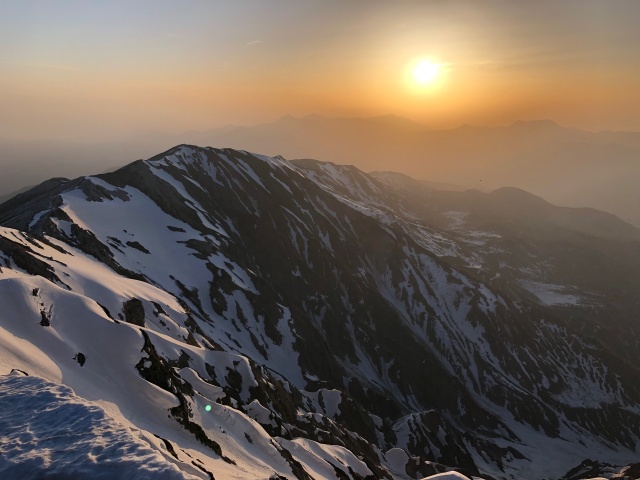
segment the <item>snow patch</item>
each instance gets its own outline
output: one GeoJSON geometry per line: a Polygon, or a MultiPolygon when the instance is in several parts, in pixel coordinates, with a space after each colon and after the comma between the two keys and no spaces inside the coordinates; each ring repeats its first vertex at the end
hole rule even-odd
{"type": "Polygon", "coordinates": [[[549,306],[578,306],[584,303],[583,299],[578,295],[566,293],[567,288],[566,286],[537,282],[529,280],[521,280],[519,283],[528,291],[537,297],[538,301],[544,305],[549,306]]]}

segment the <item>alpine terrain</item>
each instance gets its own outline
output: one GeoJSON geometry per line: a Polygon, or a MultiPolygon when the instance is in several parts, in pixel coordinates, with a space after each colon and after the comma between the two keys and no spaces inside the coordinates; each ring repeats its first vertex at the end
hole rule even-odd
{"type": "Polygon", "coordinates": [[[139,160],[114,172],[70,180],[56,177],[0,204],[0,478],[333,479],[419,479],[435,475],[442,479],[560,479],[637,477],[640,452],[640,296],[640,230],[609,214],[589,209],[559,208],[521,190],[507,187],[490,193],[442,191],[390,171],[366,174],[355,167],[258,155],[237,150],[181,145],[148,160],[139,160]]]}

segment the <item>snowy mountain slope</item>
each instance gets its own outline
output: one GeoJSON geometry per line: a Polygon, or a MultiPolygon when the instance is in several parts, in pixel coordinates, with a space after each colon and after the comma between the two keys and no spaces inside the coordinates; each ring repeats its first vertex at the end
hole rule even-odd
{"type": "Polygon", "coordinates": [[[68,478],[113,478],[136,472],[136,479],[191,479],[200,478],[180,471],[169,459],[163,457],[143,439],[113,419],[102,409],[74,395],[73,391],[67,387],[35,377],[26,377],[16,372],[0,378],[0,428],[3,433],[3,441],[0,445],[0,474],[5,478],[37,479],[45,477],[68,478]]]}
{"type": "Polygon", "coordinates": [[[347,167],[270,158],[239,151],[180,146],[146,161],[138,161],[111,174],[48,182],[0,206],[0,256],[3,302],[19,313],[1,313],[3,368],[19,368],[73,388],[81,396],[100,403],[118,420],[174,444],[179,466],[190,459],[219,478],[267,478],[274,473],[290,478],[420,477],[437,472],[431,461],[499,477],[537,478],[560,475],[589,456],[624,465],[638,453],[639,398],[633,357],[639,338],[633,329],[634,299],[623,291],[611,297],[593,277],[610,272],[600,264],[580,262],[577,274],[593,269],[577,286],[565,281],[576,273],[544,254],[560,258],[579,247],[581,255],[614,251],[610,288],[637,285],[632,266],[639,254],[636,240],[592,237],[560,219],[540,237],[531,236],[527,225],[496,222],[496,212],[478,211],[429,190],[411,190],[347,167]],[[405,471],[381,452],[405,450],[405,471]],[[72,358],[80,351],[87,357],[83,367],[72,358]],[[539,463],[550,455],[557,461],[539,463]],[[101,332],[99,340],[87,332],[101,332]]]}
{"type": "MultiPolygon", "coordinates": [[[[176,325],[161,325],[172,322],[166,311],[180,319],[180,306],[163,292],[142,282],[123,278],[103,268],[99,262],[81,255],[75,263],[73,253],[57,251],[58,241],[48,247],[9,229],[4,234],[42,251],[41,255],[56,264],[68,263],[59,272],[71,286],[90,285],[92,279],[99,278],[102,284],[112,286],[115,297],[125,301],[110,311],[122,310],[128,295],[135,295],[165,312],[153,320],[155,314],[145,315],[148,326],[142,334],[136,326],[109,318],[108,309],[89,298],[13,268],[3,268],[3,273],[0,303],[13,307],[2,318],[2,368],[8,370],[18,366],[28,372],[40,374],[55,382],[71,386],[77,393],[101,406],[120,422],[140,430],[159,450],[164,441],[171,446],[181,469],[196,475],[203,473],[189,466],[195,461],[206,471],[213,471],[225,478],[266,478],[275,473],[291,477],[292,471],[280,448],[259,425],[238,411],[215,402],[226,395],[222,389],[202,380],[220,373],[222,386],[228,387],[223,375],[232,369],[241,378],[253,378],[246,358],[188,344],[176,325]],[[175,418],[202,426],[207,432],[208,449],[177,425],[175,418]],[[156,365],[158,355],[172,359],[189,358],[190,368],[175,364],[181,374],[172,374],[170,365],[156,365]],[[189,413],[182,418],[179,413],[167,416],[170,409],[183,407],[181,401],[172,394],[182,390],[190,394],[188,399],[182,398],[189,413]],[[94,263],[93,277],[81,277],[83,270],[88,271],[87,263],[94,263]],[[41,326],[42,311],[49,320],[50,326],[41,326]],[[175,338],[153,329],[163,330],[172,328],[175,338]],[[82,366],[76,358],[80,352],[85,356],[82,366]],[[147,338],[154,347],[143,351],[147,338]],[[204,407],[208,404],[213,407],[208,413],[204,407]],[[163,440],[152,440],[155,434],[163,440]]],[[[311,455],[316,463],[325,464],[323,460],[311,455]]]]}

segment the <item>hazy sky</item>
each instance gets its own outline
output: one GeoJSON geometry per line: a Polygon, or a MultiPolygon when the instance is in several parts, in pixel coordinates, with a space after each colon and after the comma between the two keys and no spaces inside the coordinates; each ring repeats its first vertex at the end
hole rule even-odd
{"type": "Polygon", "coordinates": [[[563,124],[589,129],[640,129],[640,0],[437,1],[313,0],[135,1],[64,1],[0,0],[0,138],[60,138],[103,139],[155,130],[178,132],[191,129],[203,130],[224,125],[266,122],[285,115],[371,116],[392,113],[420,121],[433,128],[446,128],[466,123],[487,125],[506,124],[518,119],[552,118],[563,124]],[[419,87],[411,75],[412,66],[424,57],[441,66],[432,84],[419,87]]]}

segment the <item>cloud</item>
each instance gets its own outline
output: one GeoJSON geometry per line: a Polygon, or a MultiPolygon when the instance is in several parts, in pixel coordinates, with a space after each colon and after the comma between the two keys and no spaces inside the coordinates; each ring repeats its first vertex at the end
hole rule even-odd
{"type": "Polygon", "coordinates": [[[254,40],[246,43],[247,46],[254,46],[261,43],[263,42],[260,40],[254,40]]]}

